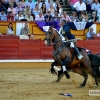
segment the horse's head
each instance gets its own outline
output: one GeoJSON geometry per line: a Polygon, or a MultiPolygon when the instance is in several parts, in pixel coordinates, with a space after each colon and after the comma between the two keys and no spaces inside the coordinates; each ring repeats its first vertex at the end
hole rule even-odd
{"type": "Polygon", "coordinates": [[[46,34],[45,40],[45,44],[48,46],[51,46],[51,44],[53,37],[53,27],[51,25],[48,30],[45,34],[46,34]]]}

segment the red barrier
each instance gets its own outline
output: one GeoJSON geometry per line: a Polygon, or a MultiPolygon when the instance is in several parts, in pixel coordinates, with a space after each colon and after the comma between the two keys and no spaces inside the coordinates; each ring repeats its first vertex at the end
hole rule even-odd
{"type": "MultiPolygon", "coordinates": [[[[39,39],[37,40],[20,40],[18,36],[0,36],[0,59],[52,59],[52,54],[53,48],[52,46],[48,46],[48,48],[44,43],[44,41],[39,39]]],[[[95,54],[99,52],[100,48],[100,40],[81,40],[77,41],[77,46],[82,47],[84,47],[90,50],[94,53],[95,53],[95,54]]]]}
{"type": "Polygon", "coordinates": [[[19,37],[17,36],[0,36],[0,59],[18,59],[18,57],[19,49],[18,51],[19,45],[19,37]]]}

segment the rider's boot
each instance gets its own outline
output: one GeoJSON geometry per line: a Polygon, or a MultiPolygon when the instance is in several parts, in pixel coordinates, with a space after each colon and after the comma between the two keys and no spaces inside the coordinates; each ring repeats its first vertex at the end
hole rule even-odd
{"type": "Polygon", "coordinates": [[[82,59],[83,57],[76,46],[75,45],[74,49],[77,55],[78,59],[82,59]]]}
{"type": "Polygon", "coordinates": [[[62,66],[63,71],[67,79],[71,78],[70,77],[70,76],[67,71],[66,68],[66,66],[62,66]]]}

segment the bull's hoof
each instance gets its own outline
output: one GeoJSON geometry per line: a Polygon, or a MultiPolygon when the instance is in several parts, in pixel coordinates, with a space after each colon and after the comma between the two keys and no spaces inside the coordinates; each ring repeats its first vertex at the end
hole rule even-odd
{"type": "Polygon", "coordinates": [[[86,87],[82,84],[80,84],[79,88],[81,88],[86,87]]]}

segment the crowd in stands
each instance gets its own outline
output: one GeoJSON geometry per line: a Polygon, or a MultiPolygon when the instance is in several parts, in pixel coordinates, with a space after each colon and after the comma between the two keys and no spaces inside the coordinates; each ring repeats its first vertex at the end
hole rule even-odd
{"type": "Polygon", "coordinates": [[[3,21],[32,21],[36,20],[41,21],[45,20],[46,21],[56,21],[62,19],[64,19],[69,22],[100,22],[100,4],[98,0],[5,0],[1,0],[0,5],[0,20],[3,21]],[[64,11],[62,6],[60,2],[61,1],[62,1],[64,6],[67,6],[66,5],[70,7],[72,11],[72,14],[70,15],[67,14],[67,11],[64,11]]]}

